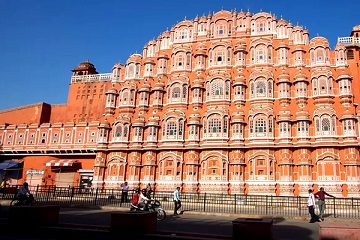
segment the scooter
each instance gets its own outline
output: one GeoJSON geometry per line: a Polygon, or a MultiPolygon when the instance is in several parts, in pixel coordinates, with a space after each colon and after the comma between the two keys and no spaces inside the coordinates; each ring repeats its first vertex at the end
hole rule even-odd
{"type": "Polygon", "coordinates": [[[149,200],[147,203],[141,206],[135,205],[131,203],[130,207],[130,211],[149,211],[151,212],[156,211],[157,213],[157,220],[161,221],[165,219],[166,218],[166,214],[165,210],[161,207],[161,205],[160,201],[156,200],[149,200]]]}

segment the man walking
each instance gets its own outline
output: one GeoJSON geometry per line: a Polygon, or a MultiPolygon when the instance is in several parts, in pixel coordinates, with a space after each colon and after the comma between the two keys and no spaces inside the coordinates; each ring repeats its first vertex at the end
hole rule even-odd
{"type": "Polygon", "coordinates": [[[173,192],[174,208],[174,215],[180,215],[176,212],[181,208],[180,193],[180,187],[177,187],[175,191],[173,192]]]}
{"type": "Polygon", "coordinates": [[[122,184],[122,190],[121,199],[121,203],[124,203],[128,201],[128,195],[129,187],[127,182],[124,182],[124,184],[122,184]]]}
{"type": "Polygon", "coordinates": [[[311,190],[310,188],[308,191],[309,194],[308,199],[308,210],[311,218],[309,222],[310,223],[312,223],[320,221],[319,217],[315,214],[315,198],[313,192],[312,188],[311,190]]]}
{"type": "Polygon", "coordinates": [[[319,216],[322,219],[320,220],[324,220],[324,218],[323,217],[326,206],[325,203],[325,195],[331,197],[335,198],[334,196],[329,194],[326,191],[325,193],[323,186],[322,188],[321,186],[320,191],[316,192],[314,195],[318,200],[319,216]]]}

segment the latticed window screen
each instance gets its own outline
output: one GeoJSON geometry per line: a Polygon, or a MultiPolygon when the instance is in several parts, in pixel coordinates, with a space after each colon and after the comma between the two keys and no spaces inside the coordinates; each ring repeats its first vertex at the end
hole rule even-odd
{"type": "Polygon", "coordinates": [[[218,119],[217,119],[213,118],[215,119],[210,119],[209,122],[208,127],[209,133],[217,133],[221,132],[221,121],[218,119]]]}
{"type": "Polygon", "coordinates": [[[258,133],[266,132],[266,121],[265,123],[264,119],[257,119],[255,123],[255,132],[258,133]]]}
{"type": "Polygon", "coordinates": [[[167,125],[167,130],[166,135],[176,135],[177,130],[176,125],[176,123],[174,122],[168,122],[167,125]]]}

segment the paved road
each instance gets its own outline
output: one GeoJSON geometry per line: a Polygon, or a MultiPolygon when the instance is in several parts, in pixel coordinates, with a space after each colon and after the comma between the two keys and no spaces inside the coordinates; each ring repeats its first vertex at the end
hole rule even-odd
{"type": "MultiPolygon", "coordinates": [[[[232,221],[240,216],[238,215],[224,216],[212,215],[204,213],[190,213],[185,212],[183,215],[175,216],[168,215],[164,221],[158,222],[157,231],[178,232],[190,232],[204,234],[224,235],[231,236],[232,234],[232,221]]],[[[318,224],[311,224],[304,220],[296,220],[274,219],[273,234],[275,240],[318,240],[318,224]]],[[[59,223],[64,224],[86,224],[96,226],[102,226],[106,227],[110,226],[111,216],[111,212],[123,211],[128,209],[94,209],[62,208],[60,214],[59,223]]],[[[33,240],[38,239],[60,239],[55,236],[52,236],[51,233],[45,234],[31,234],[25,235],[15,230],[13,234],[3,235],[2,234],[1,239],[12,240],[25,239],[29,239],[33,240]]],[[[100,232],[94,232],[91,239],[104,239],[100,232]]],[[[0,218],[7,218],[7,207],[3,207],[0,218]]],[[[79,232],[70,234],[73,238],[79,232]]],[[[147,238],[138,238],[142,240],[147,238]]],[[[127,238],[121,238],[125,240],[127,238]]]]}
{"type": "MultiPolygon", "coordinates": [[[[234,216],[219,216],[209,215],[187,214],[186,211],[183,215],[175,216],[168,216],[164,221],[158,222],[158,231],[191,232],[207,234],[224,235],[232,236],[232,221],[238,217],[234,216]]],[[[273,235],[275,240],[318,240],[318,224],[312,224],[307,222],[309,221],[275,219],[273,229],[273,235]]],[[[116,212],[113,210],[104,210],[72,209],[61,209],[60,222],[65,223],[79,223],[90,222],[95,225],[110,225],[110,216],[111,212],[116,212]]]]}

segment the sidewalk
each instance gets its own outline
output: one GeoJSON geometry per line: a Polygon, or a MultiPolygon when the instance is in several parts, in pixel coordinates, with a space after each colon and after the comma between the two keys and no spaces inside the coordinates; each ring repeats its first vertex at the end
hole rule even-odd
{"type": "MultiPolygon", "coordinates": [[[[179,232],[193,233],[207,235],[217,235],[232,236],[232,221],[240,217],[256,217],[254,216],[244,216],[236,214],[209,214],[211,213],[185,211],[183,215],[175,216],[171,216],[171,210],[167,209],[167,216],[165,220],[158,222],[157,229],[160,232],[169,232],[175,235],[179,232]]],[[[64,226],[80,226],[85,230],[82,234],[78,233],[85,238],[85,235],[89,237],[88,239],[96,239],[100,237],[103,239],[108,239],[101,233],[109,229],[111,218],[111,212],[127,211],[127,208],[111,208],[103,207],[101,208],[61,208],[59,220],[59,225],[64,226]]],[[[273,233],[274,240],[318,240],[318,223],[308,223],[308,219],[297,220],[274,218],[273,233]]],[[[8,205],[2,203],[2,208],[0,214],[0,218],[3,224],[7,217],[8,205]]],[[[2,234],[2,239],[26,239],[24,236],[17,238],[19,232],[15,232],[7,235],[2,234]]],[[[38,234],[28,239],[46,239],[46,235],[42,236],[38,234]]],[[[324,219],[327,221],[346,221],[344,220],[324,219]]],[[[76,237],[76,232],[72,232],[70,236],[76,237]]],[[[59,239],[55,236],[52,236],[51,239],[59,239]]],[[[127,239],[120,236],[118,237],[125,240],[127,239]]],[[[150,238],[137,238],[140,239],[152,239],[150,238]]]]}

